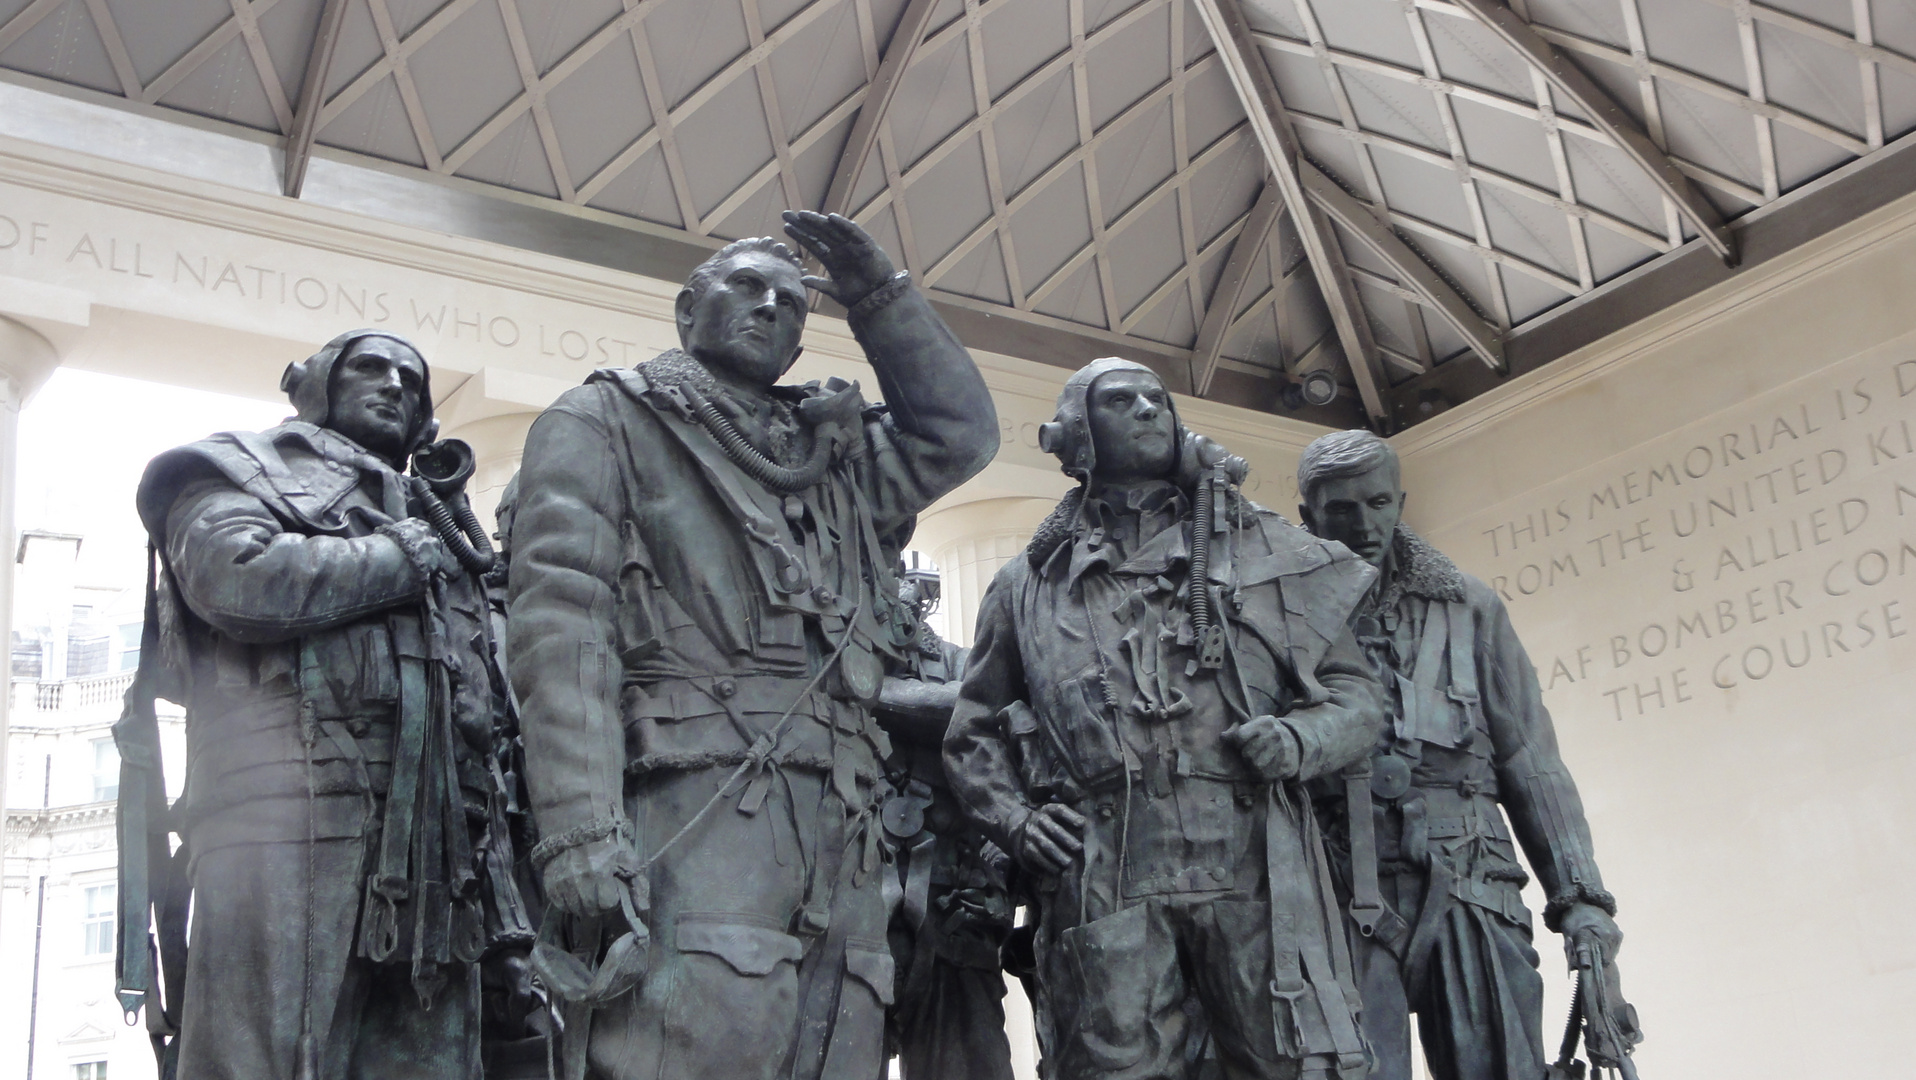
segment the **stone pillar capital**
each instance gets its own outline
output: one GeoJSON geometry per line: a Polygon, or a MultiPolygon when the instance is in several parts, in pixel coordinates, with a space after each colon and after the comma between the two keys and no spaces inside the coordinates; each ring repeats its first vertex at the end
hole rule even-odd
{"type": "Polygon", "coordinates": [[[6,407],[17,412],[36,393],[59,365],[60,355],[52,342],[35,328],[0,314],[0,379],[8,383],[2,396],[6,407]]]}

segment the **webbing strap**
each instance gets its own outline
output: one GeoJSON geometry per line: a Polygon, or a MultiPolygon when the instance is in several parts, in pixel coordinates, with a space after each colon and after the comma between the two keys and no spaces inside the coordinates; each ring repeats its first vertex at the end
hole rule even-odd
{"type": "Polygon", "coordinates": [[[1309,949],[1300,949],[1311,968],[1311,978],[1333,1039],[1341,1079],[1360,1080],[1369,1074],[1371,1062],[1368,1046],[1359,1027],[1361,1000],[1348,941],[1339,924],[1326,851],[1315,813],[1310,808],[1308,790],[1301,790],[1302,805],[1300,809],[1307,856],[1317,882],[1325,935],[1312,937],[1309,949]]]}
{"type": "Polygon", "coordinates": [[[1277,785],[1272,785],[1266,813],[1266,871],[1269,899],[1270,944],[1272,949],[1272,977],[1269,989],[1272,995],[1277,1046],[1290,1046],[1300,1057],[1304,1054],[1305,1036],[1299,1013],[1299,1002],[1307,990],[1302,970],[1296,930],[1297,916],[1280,899],[1277,869],[1283,856],[1278,827],[1283,810],[1277,785]]]}
{"type": "Polygon", "coordinates": [[[1444,604],[1447,616],[1449,645],[1450,698],[1461,703],[1475,703],[1479,701],[1479,688],[1473,652],[1474,636],[1472,630],[1468,605],[1459,601],[1449,601],[1444,604]]]}
{"type": "Polygon", "coordinates": [[[800,918],[815,928],[820,917],[825,920],[825,932],[820,946],[806,957],[800,967],[800,1009],[791,1072],[792,1080],[821,1080],[842,991],[844,962],[850,918],[831,918],[832,903],[845,870],[847,848],[852,841],[845,824],[848,808],[829,781],[820,800],[824,815],[819,834],[820,848],[814,868],[814,889],[800,918]],[[823,883],[823,896],[819,895],[819,882],[823,883]]]}
{"type": "Polygon", "coordinates": [[[399,716],[377,867],[368,882],[360,951],[376,963],[389,959],[399,944],[399,904],[409,896],[408,873],[418,792],[422,775],[430,700],[424,644],[417,625],[405,619],[390,620],[399,672],[399,716]]]}
{"type": "Polygon", "coordinates": [[[1348,822],[1352,895],[1348,911],[1360,934],[1367,938],[1374,935],[1384,910],[1377,874],[1378,862],[1372,801],[1370,788],[1371,770],[1367,760],[1344,772],[1345,798],[1348,822]]]}
{"type": "Polygon", "coordinates": [[[1412,671],[1412,678],[1417,686],[1428,689],[1437,689],[1441,675],[1439,662],[1447,645],[1449,621],[1447,617],[1439,617],[1438,609],[1449,605],[1432,602],[1428,607],[1425,621],[1412,671]]]}
{"type": "MultiPolygon", "coordinates": [[[[1300,1057],[1329,1052],[1339,1057],[1339,1071],[1361,1076],[1368,1060],[1342,975],[1351,969],[1335,915],[1320,843],[1309,806],[1294,809],[1280,784],[1272,784],[1268,798],[1266,820],[1266,872],[1269,891],[1273,962],[1272,995],[1288,1003],[1293,1029],[1291,1040],[1300,1057]],[[1311,1045],[1298,1019],[1297,1001],[1307,989],[1315,996],[1332,1045],[1311,1045]],[[1304,873],[1281,874],[1284,861],[1283,837],[1296,837],[1308,863],[1304,873]],[[1333,963],[1332,948],[1337,948],[1339,963],[1333,963]]],[[[1280,1046],[1287,1042],[1283,1031],[1278,1032],[1280,1046]]]]}

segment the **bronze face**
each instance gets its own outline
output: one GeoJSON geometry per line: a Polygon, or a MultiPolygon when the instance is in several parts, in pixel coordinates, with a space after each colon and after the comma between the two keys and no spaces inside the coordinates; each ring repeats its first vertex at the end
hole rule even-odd
{"type": "Polygon", "coordinates": [[[745,252],[729,260],[700,295],[680,297],[679,320],[684,348],[722,381],[760,389],[774,385],[796,355],[806,316],[806,301],[799,268],[784,259],[758,252],[745,252]]]}
{"type": "Polygon", "coordinates": [[[1176,418],[1170,407],[1169,395],[1155,376],[1145,372],[1119,370],[1099,377],[1087,396],[1087,418],[1095,453],[1095,474],[1101,482],[1121,482],[1168,477],[1176,465],[1177,443],[1176,418]]]}
{"type": "Polygon", "coordinates": [[[1341,542],[1372,565],[1381,567],[1387,555],[1403,510],[1404,498],[1397,465],[1382,464],[1367,472],[1353,476],[1320,481],[1300,509],[1309,528],[1320,537],[1341,542]]]}
{"type": "Polygon", "coordinates": [[[394,460],[403,455],[420,408],[426,368],[419,354],[396,339],[374,336],[355,341],[334,364],[329,391],[330,408],[327,426],[372,452],[394,460]]]}

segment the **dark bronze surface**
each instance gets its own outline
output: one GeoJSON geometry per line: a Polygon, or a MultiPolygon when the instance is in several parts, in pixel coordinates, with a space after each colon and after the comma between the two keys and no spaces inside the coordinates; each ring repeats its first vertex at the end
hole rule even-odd
{"type": "Polygon", "coordinates": [[[885,1010],[897,997],[885,902],[884,824],[910,825],[905,808],[884,811],[890,741],[871,716],[885,672],[916,649],[917,618],[900,599],[895,567],[918,512],[985,466],[999,444],[995,411],[975,364],[918,291],[859,227],[841,217],[787,213],[787,232],[828,274],[802,277],[796,254],[768,239],[734,243],[694,271],[676,306],[682,346],[632,370],[600,372],[549,408],[529,433],[511,523],[509,638],[513,684],[522,705],[530,799],[544,838],[537,849],[556,939],[589,969],[627,962],[604,949],[627,920],[650,931],[636,989],[606,1001],[576,997],[565,1006],[564,1072],[569,1076],[877,1077],[885,1056],[885,1010]],[[874,369],[886,404],[869,403],[854,384],[775,385],[795,356],[810,287],[840,304],[874,369]]]}

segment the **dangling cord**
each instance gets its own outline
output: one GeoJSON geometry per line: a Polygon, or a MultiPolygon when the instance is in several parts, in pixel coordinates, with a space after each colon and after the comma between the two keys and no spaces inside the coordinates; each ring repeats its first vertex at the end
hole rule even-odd
{"type": "Polygon", "coordinates": [[[829,464],[833,447],[831,439],[815,438],[810,456],[800,468],[795,469],[776,463],[750,443],[733,422],[694,386],[687,382],[681,384],[682,391],[695,413],[729,458],[749,475],[768,487],[787,492],[798,491],[815,485],[822,479],[829,464]]]}

